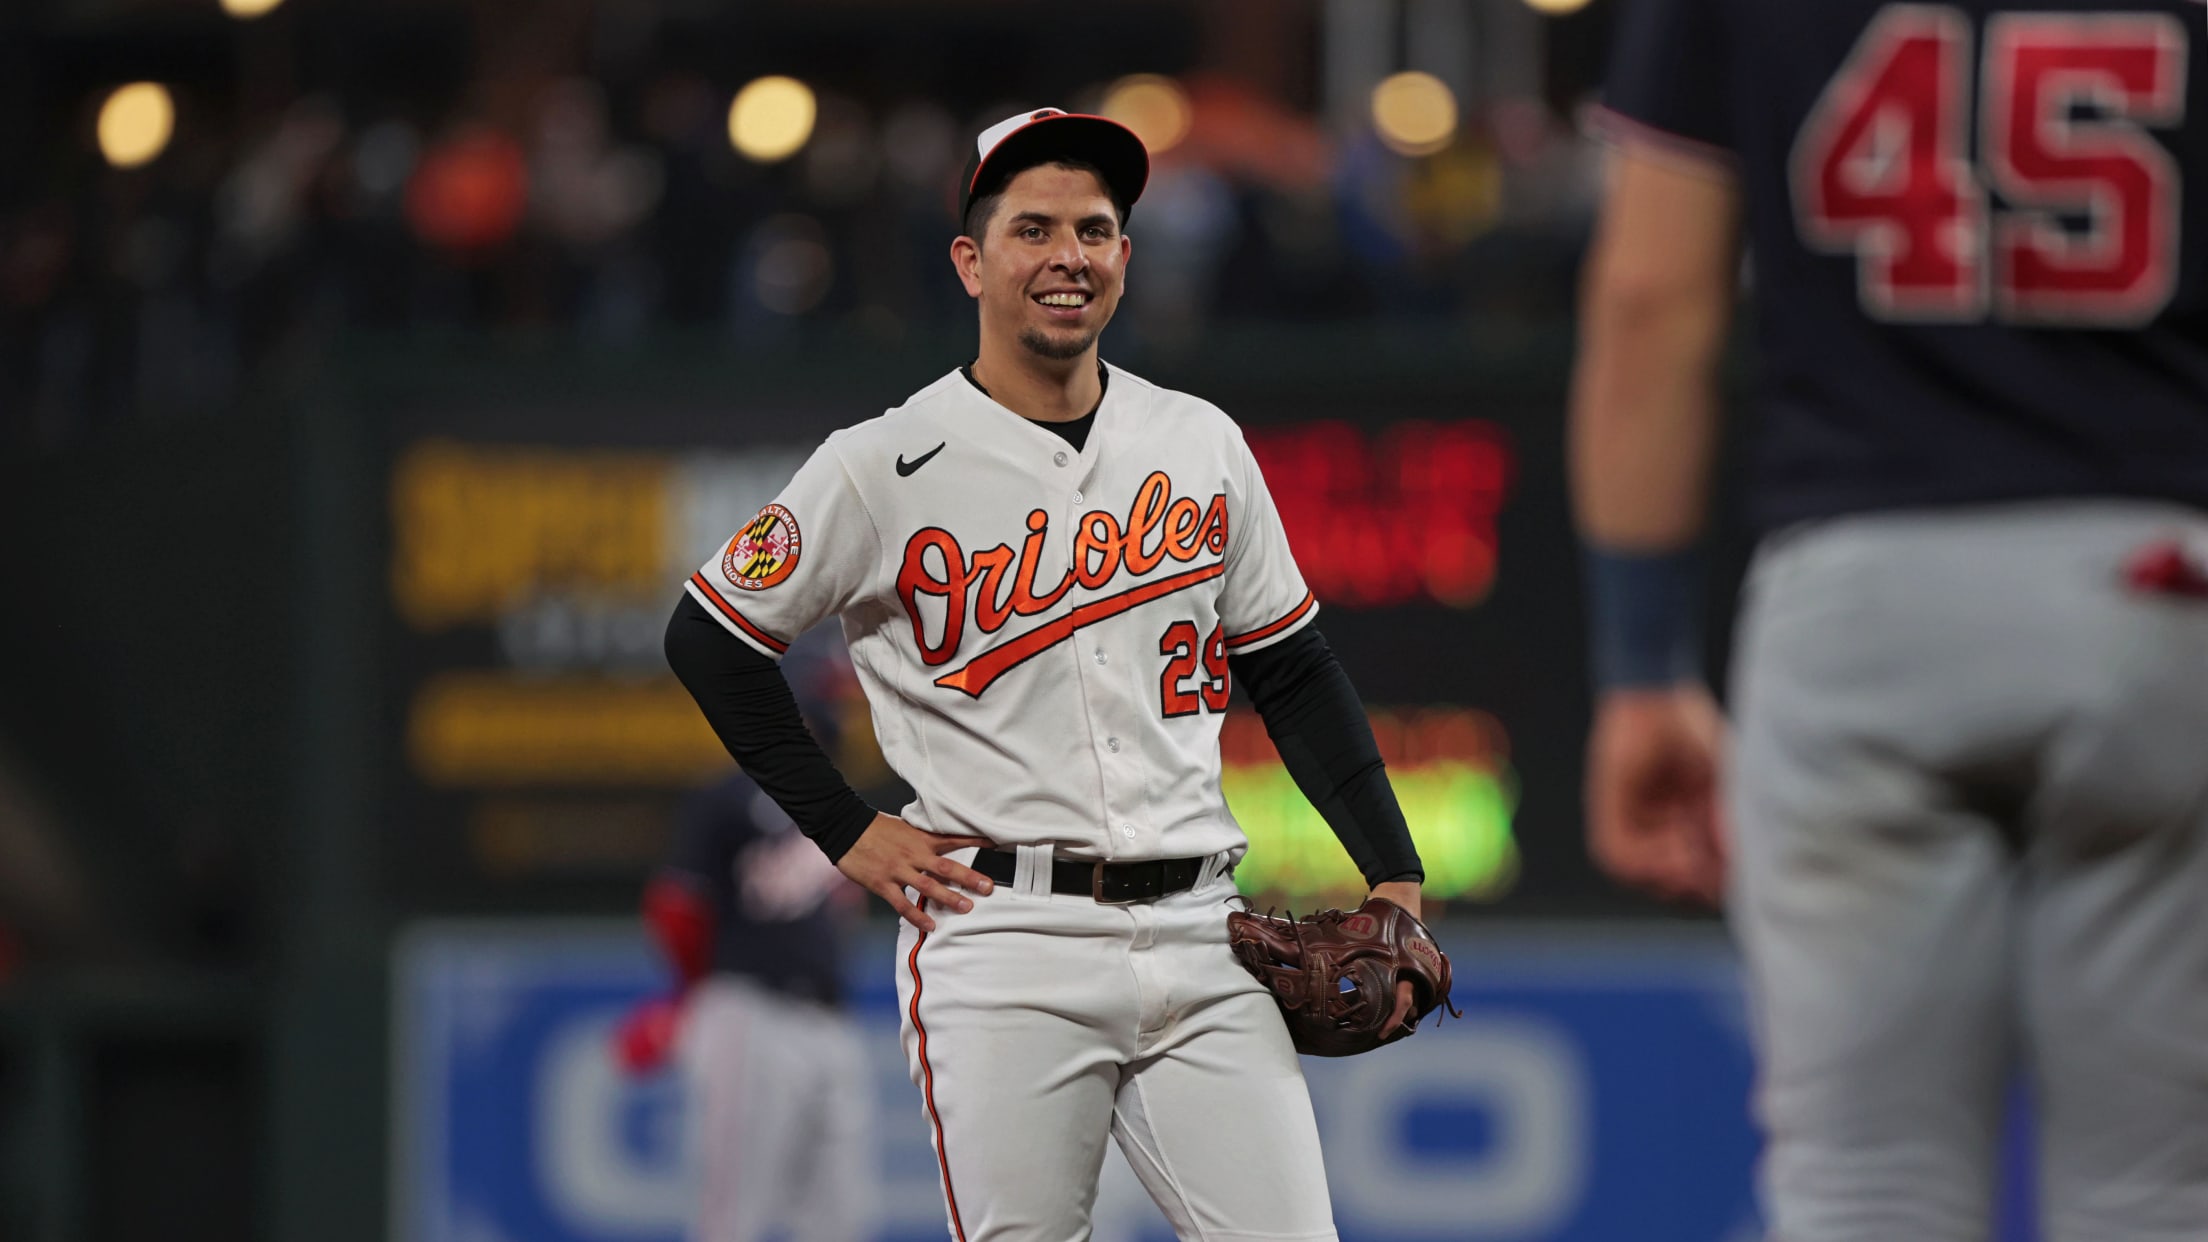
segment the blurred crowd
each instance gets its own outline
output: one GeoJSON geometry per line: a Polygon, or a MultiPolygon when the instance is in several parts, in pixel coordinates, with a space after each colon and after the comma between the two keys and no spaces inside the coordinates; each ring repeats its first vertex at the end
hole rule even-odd
{"type": "MultiPolygon", "coordinates": [[[[966,324],[965,299],[946,267],[956,177],[978,128],[1029,105],[1111,108],[1116,78],[1029,99],[1031,73],[1008,74],[1002,97],[958,108],[909,91],[818,88],[804,142],[786,158],[746,158],[732,141],[731,101],[741,84],[646,48],[611,69],[588,38],[580,55],[545,55],[524,71],[491,57],[393,68],[388,53],[343,81],[301,68],[248,88],[189,81],[173,86],[173,128],[156,155],[128,168],[103,162],[92,118],[111,82],[49,83],[47,103],[75,120],[40,138],[0,183],[0,393],[8,440],[53,446],[115,424],[232,407],[256,374],[359,332],[548,332],[581,344],[620,345],[683,331],[738,349],[767,349],[821,334],[884,344],[966,324]]],[[[1413,153],[1230,74],[1197,70],[1155,83],[1139,125],[1159,151],[1154,181],[1131,228],[1138,251],[1121,338],[1190,345],[1216,322],[1562,317],[1595,186],[1592,154],[1567,101],[1526,95],[1468,98],[1443,139],[1413,153]]]]}

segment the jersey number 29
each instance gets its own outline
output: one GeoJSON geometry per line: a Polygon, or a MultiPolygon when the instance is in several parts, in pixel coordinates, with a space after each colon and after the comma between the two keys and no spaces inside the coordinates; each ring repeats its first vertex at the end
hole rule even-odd
{"type": "Polygon", "coordinates": [[[1223,626],[1215,627],[1208,639],[1201,639],[1193,621],[1175,621],[1160,636],[1159,653],[1171,657],[1160,678],[1162,714],[1169,718],[1196,714],[1200,711],[1225,712],[1230,701],[1230,677],[1223,626]],[[1188,685],[1191,675],[1196,675],[1201,664],[1201,676],[1192,689],[1188,685]]]}
{"type": "Polygon", "coordinates": [[[2176,283],[2181,174],[2173,155],[2144,131],[2182,122],[2186,98],[2187,28],[2162,13],[2001,13],[1988,18],[1978,78],[1978,161],[1970,160],[1973,34],[1970,16],[1949,6],[1898,4],[1881,9],[1812,110],[1795,141],[1790,171],[1797,225],[1807,245],[1854,256],[1865,313],[1888,321],[2033,323],[2118,327],[2151,321],[2169,301],[2176,283]],[[1989,207],[1989,189],[2006,207],[1989,207]]]}

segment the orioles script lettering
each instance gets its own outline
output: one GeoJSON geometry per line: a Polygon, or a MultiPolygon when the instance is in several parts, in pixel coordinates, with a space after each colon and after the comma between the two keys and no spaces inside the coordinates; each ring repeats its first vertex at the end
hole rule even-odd
{"type": "Polygon", "coordinates": [[[907,541],[896,590],[911,623],[915,645],[928,666],[945,664],[958,653],[969,621],[986,635],[996,633],[1014,618],[1050,613],[1076,585],[1094,593],[1125,577],[1133,580],[1125,592],[1093,599],[993,650],[935,683],[976,696],[1003,671],[1065,639],[1084,626],[1220,575],[1223,561],[1160,577],[1153,576],[1167,561],[1186,564],[1203,555],[1223,556],[1228,541],[1228,517],[1225,494],[1214,494],[1206,505],[1191,497],[1173,498],[1171,480],[1163,471],[1151,473],[1138,488],[1123,520],[1101,508],[1081,516],[1072,535],[1071,561],[1047,588],[1039,588],[1049,531],[1049,512],[1032,509],[1017,553],[1005,542],[968,554],[953,533],[934,526],[920,529],[907,541]],[[922,597],[945,601],[940,641],[930,642],[919,605],[922,597]]]}

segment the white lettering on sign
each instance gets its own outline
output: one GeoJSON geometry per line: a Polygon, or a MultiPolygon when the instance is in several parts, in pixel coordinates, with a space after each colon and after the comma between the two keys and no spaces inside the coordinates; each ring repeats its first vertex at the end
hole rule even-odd
{"type": "Polygon", "coordinates": [[[1570,1036],[1548,1024],[1517,1017],[1481,1017],[1451,1025],[1446,1039],[1426,1035],[1326,1071],[1306,1062],[1320,1115],[1329,1179],[1341,1215],[1382,1236],[1447,1231],[1453,1236],[1543,1236],[1563,1226],[1580,1205],[1591,1157],[1589,1077],[1570,1036]],[[1485,1114],[1491,1141],[1474,1153],[1419,1151],[1404,1142],[1404,1119],[1413,1109],[1438,1107],[1485,1114]]]}
{"type": "MultiPolygon", "coordinates": [[[[605,1018],[568,1025],[548,1042],[537,1069],[535,1135],[537,1174],[552,1213],[578,1234],[627,1236],[635,1233],[680,1230],[687,1224],[693,1195],[682,1110],[671,1100],[655,1101],[648,1123],[670,1128],[642,1144],[624,1144],[624,1115],[638,1103],[639,1086],[624,1077],[609,1050],[617,1013],[605,1018]]],[[[671,1072],[662,1079],[671,1086],[680,1079],[671,1072]]]]}
{"type": "MultiPolygon", "coordinates": [[[[1572,1037],[1549,1022],[1513,1015],[1482,1015],[1366,1057],[1340,1061],[1305,1060],[1338,1216],[1361,1236],[1540,1237],[1556,1233],[1584,1206],[1592,1158],[1591,1079],[1572,1037]],[[1407,1142],[1406,1123],[1417,1109],[1481,1116],[1486,1141],[1471,1150],[1423,1149],[1407,1142]]],[[[625,1078],[612,1062],[607,1043],[618,1013],[612,1012],[564,1027],[548,1044],[536,1073],[536,1174],[552,1216],[580,1233],[671,1237],[682,1229],[693,1201],[691,1160],[678,1093],[680,1072],[641,1082],[625,1078]],[[668,1091],[669,1098],[639,1101],[639,1092],[668,1091]]],[[[883,1106],[879,1115],[880,1232],[893,1235],[943,1228],[944,1208],[923,1110],[910,1082],[892,1018],[869,1013],[866,1045],[883,1106]]],[[[1093,1220],[1094,1242],[1136,1242],[1164,1230],[1163,1219],[1115,1149],[1108,1156],[1093,1220]]]]}

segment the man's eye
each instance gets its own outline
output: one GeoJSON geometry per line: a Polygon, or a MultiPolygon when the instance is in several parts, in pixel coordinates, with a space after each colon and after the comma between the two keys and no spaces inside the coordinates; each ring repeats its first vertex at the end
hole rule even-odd
{"type": "Polygon", "coordinates": [[[1106,240],[1108,236],[1107,231],[1100,226],[1092,226],[1085,231],[1085,235],[1089,240],[1096,241],[1106,240]]]}
{"type": "Polygon", "coordinates": [[[1040,238],[1043,234],[1041,229],[1036,226],[1028,226],[1021,231],[1022,238],[1033,239],[1040,238]]]}

